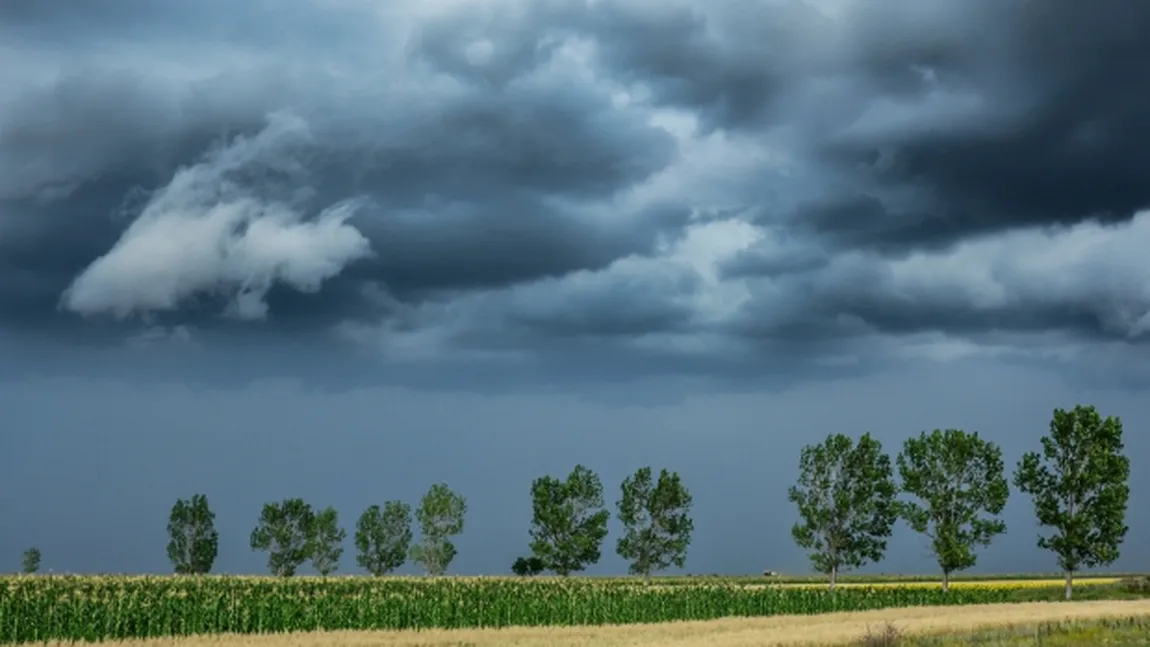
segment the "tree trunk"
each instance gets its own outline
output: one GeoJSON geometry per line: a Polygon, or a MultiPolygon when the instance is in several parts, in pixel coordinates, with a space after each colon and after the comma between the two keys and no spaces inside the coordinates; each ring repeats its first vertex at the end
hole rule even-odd
{"type": "Polygon", "coordinates": [[[949,590],[949,571],[945,570],[943,571],[942,590],[946,594],[949,590]]]}
{"type": "Polygon", "coordinates": [[[644,583],[646,586],[650,586],[652,582],[651,574],[649,570],[645,572],[644,573],[644,583]]]}
{"type": "Polygon", "coordinates": [[[1067,570],[1065,573],[1065,600],[1068,601],[1072,599],[1072,579],[1073,575],[1072,571],[1067,570]]]}
{"type": "Polygon", "coordinates": [[[830,572],[829,589],[834,590],[836,586],[837,578],[837,565],[833,565],[830,572]]]}

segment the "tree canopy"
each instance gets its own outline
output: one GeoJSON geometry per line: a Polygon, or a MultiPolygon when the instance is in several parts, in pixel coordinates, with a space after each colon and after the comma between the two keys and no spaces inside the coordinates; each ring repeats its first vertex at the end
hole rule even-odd
{"type": "Polygon", "coordinates": [[[988,545],[994,537],[1007,531],[1005,522],[989,516],[1002,514],[1009,492],[1001,450],[998,446],[981,438],[977,432],[970,433],[956,429],[936,430],[929,434],[925,432],[906,440],[897,460],[903,491],[915,497],[919,501],[903,501],[900,506],[902,514],[911,528],[927,537],[943,575],[943,591],[948,590],[950,574],[975,566],[977,559],[975,547],[988,545]]]}
{"type": "Polygon", "coordinates": [[[1049,426],[1049,434],[1041,439],[1042,452],[1027,452],[1019,462],[1014,477],[1016,488],[1032,497],[1040,526],[1052,528],[1051,534],[1039,536],[1037,544],[1040,548],[1053,551],[1066,577],[1066,599],[1072,598],[1072,574],[1084,568],[1109,565],[1119,557],[1121,544],[1128,530],[1125,521],[1129,496],[1130,460],[1124,455],[1123,426],[1118,417],[1103,418],[1093,406],[1079,405],[1069,411],[1056,408],[1049,426]]]}
{"type": "Polygon", "coordinates": [[[806,446],[801,450],[798,481],[788,490],[789,500],[796,504],[801,520],[792,527],[792,535],[799,546],[808,549],[812,565],[817,571],[828,575],[830,589],[835,587],[838,573],[882,559],[897,516],[891,461],[878,440],[866,433],[855,443],[849,436],[832,433],[823,443],[806,446]]]}
{"type": "Polygon", "coordinates": [[[530,532],[532,553],[550,570],[564,576],[583,570],[600,559],[602,543],[607,534],[608,511],[604,508],[603,490],[600,478],[584,465],[576,465],[565,481],[547,475],[534,480],[531,487],[533,516],[530,532]]]}
{"type": "Polygon", "coordinates": [[[617,553],[629,562],[629,573],[643,576],[648,583],[652,573],[672,566],[683,567],[694,526],[690,514],[693,499],[677,473],[662,469],[655,481],[650,467],[642,467],[621,483],[621,497],[617,504],[618,517],[624,526],[624,535],[617,541],[617,553]]]}

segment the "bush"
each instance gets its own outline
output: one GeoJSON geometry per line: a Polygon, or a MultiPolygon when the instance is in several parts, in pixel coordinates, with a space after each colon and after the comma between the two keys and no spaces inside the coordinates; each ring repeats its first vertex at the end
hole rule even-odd
{"type": "Polygon", "coordinates": [[[545,565],[541,559],[535,556],[525,558],[521,557],[517,558],[512,566],[512,571],[515,575],[522,576],[533,576],[542,573],[545,569],[545,565]]]}
{"type": "Polygon", "coordinates": [[[1150,576],[1144,576],[1140,577],[1129,577],[1121,580],[1121,587],[1127,592],[1142,595],[1150,595],[1150,576]]]}

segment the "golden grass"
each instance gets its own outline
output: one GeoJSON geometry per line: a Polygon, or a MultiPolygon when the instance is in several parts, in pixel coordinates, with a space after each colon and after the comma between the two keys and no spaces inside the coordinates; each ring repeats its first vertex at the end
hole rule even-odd
{"type": "MultiPolygon", "coordinates": [[[[988,580],[969,580],[951,581],[949,585],[951,589],[976,589],[981,588],[1016,589],[1048,588],[1065,586],[1065,579],[1014,579],[988,580]]],[[[941,588],[941,580],[937,581],[889,582],[854,582],[838,583],[836,587],[847,588],[891,588],[908,589],[941,588]]],[[[1074,579],[1074,588],[1085,586],[1113,585],[1120,582],[1122,578],[1110,577],[1074,579]]],[[[827,583],[783,583],[775,586],[801,588],[826,588],[827,583]]]]}
{"type": "MultiPolygon", "coordinates": [[[[123,647],[657,647],[758,647],[790,645],[840,645],[852,643],[871,629],[880,630],[890,622],[905,635],[941,634],[1023,626],[1055,621],[1112,619],[1150,616],[1150,599],[1067,603],[1035,603],[891,609],[863,612],[759,618],[732,618],[709,621],[599,627],[568,627],[453,630],[434,630],[419,632],[325,632],[251,636],[229,635],[126,641],[105,644],[123,647]]],[[[58,647],[64,643],[46,643],[58,647]]]]}

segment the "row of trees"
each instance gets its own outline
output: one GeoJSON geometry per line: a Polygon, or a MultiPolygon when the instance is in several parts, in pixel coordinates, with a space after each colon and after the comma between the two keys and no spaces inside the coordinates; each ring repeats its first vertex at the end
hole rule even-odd
{"type": "MultiPolygon", "coordinates": [[[[433,575],[443,574],[457,552],[451,538],[462,533],[467,509],[466,499],[441,482],[432,486],[422,498],[414,514],[421,531],[421,541],[413,545],[411,506],[399,500],[387,501],[383,506],[373,505],[366,509],[357,521],[354,542],[357,549],[357,564],[372,574],[380,576],[395,570],[409,558],[433,575]]],[[[286,577],[294,575],[300,566],[310,561],[315,571],[325,576],[338,570],[347,533],[339,524],[337,509],[330,506],[317,510],[299,497],[264,504],[257,526],[251,532],[249,543],[253,550],[267,552],[267,566],[273,575],[286,577]]],[[[218,551],[218,534],[206,496],[198,493],[189,500],[178,500],[171,510],[167,530],[170,537],[167,553],[177,574],[204,574],[210,572],[218,551]]]]}
{"type": "MultiPolygon", "coordinates": [[[[1000,518],[1010,493],[1000,447],[974,433],[949,428],[908,438],[894,461],[868,432],[856,440],[838,433],[800,451],[798,482],[787,491],[800,519],[791,529],[795,543],[808,550],[811,563],[835,587],[838,574],[883,559],[895,522],[900,518],[928,539],[947,590],[951,574],[975,566],[978,551],[1007,530],[1000,518]]],[[[1125,536],[1130,464],[1124,452],[1121,420],[1102,416],[1091,406],[1078,406],[1069,411],[1056,409],[1039,452],[1027,452],[1012,474],[1015,487],[1032,498],[1039,524],[1053,531],[1038,538],[1038,547],[1054,552],[1066,578],[1066,598],[1071,598],[1073,573],[1115,562],[1125,536]]],[[[546,475],[533,481],[529,555],[515,560],[512,571],[524,576],[548,571],[567,576],[599,561],[609,519],[598,475],[580,464],[563,480],[546,475]]],[[[413,545],[411,506],[398,500],[367,508],[356,523],[357,563],[373,575],[389,574],[409,558],[434,576],[444,573],[457,552],[451,539],[463,532],[467,501],[442,483],[434,485],[423,497],[415,513],[422,534],[420,543],[413,545]]],[[[648,580],[653,572],[684,565],[693,530],[691,495],[677,473],[643,467],[623,481],[615,512],[625,529],[615,551],[630,563],[629,571],[648,580]]],[[[345,534],[332,507],[316,510],[299,498],[265,505],[250,538],[251,549],[268,552],[268,567],[275,575],[290,576],[307,560],[324,576],[338,569],[345,534]]],[[[168,555],[178,573],[208,573],[217,554],[218,536],[206,497],[197,495],[173,505],[168,525],[168,555]]],[[[40,552],[31,548],[25,555],[25,571],[39,568],[40,552]]]]}
{"type": "MultiPolygon", "coordinates": [[[[798,508],[800,519],[791,530],[797,544],[808,550],[813,568],[829,576],[831,589],[839,572],[882,560],[895,522],[900,518],[927,539],[943,575],[943,588],[947,590],[950,574],[976,565],[976,550],[1007,530],[999,518],[1010,494],[1000,447],[974,433],[949,428],[907,439],[896,459],[901,484],[895,482],[891,458],[868,432],[856,441],[836,433],[821,443],[802,448],[798,481],[789,491],[789,498],[798,508]],[[900,491],[910,498],[896,499],[900,491]]],[[[1037,546],[1054,552],[1065,576],[1067,600],[1072,596],[1072,574],[1083,569],[1109,565],[1116,560],[1128,529],[1125,523],[1129,493],[1130,460],[1123,454],[1122,423],[1117,417],[1102,417],[1093,406],[1078,406],[1070,411],[1055,409],[1048,435],[1041,439],[1041,452],[1026,452],[1012,475],[1015,488],[1032,498],[1039,524],[1054,531],[1038,537],[1037,546]]]]}
{"type": "MultiPolygon", "coordinates": [[[[564,481],[547,475],[532,482],[532,514],[530,556],[517,559],[512,569],[516,574],[529,575],[550,571],[567,576],[599,561],[609,515],[603,503],[603,487],[596,473],[578,464],[564,481]]],[[[402,566],[409,558],[432,576],[444,573],[457,554],[452,538],[463,532],[467,501],[442,483],[434,485],[423,497],[414,515],[421,529],[421,541],[413,546],[411,506],[398,500],[367,508],[356,523],[357,564],[373,575],[382,576],[402,566]]],[[[616,511],[626,530],[615,549],[631,563],[630,571],[649,579],[652,572],[684,564],[694,522],[690,519],[691,496],[677,474],[663,469],[656,478],[647,466],[623,481],[616,511]]],[[[337,511],[330,506],[317,511],[299,497],[265,504],[250,538],[251,549],[268,553],[268,569],[277,576],[291,576],[307,561],[323,576],[337,571],[347,533],[339,527],[337,511]]],[[[199,493],[188,500],[178,500],[171,511],[167,528],[170,539],[166,552],[177,574],[202,574],[210,571],[218,552],[218,533],[214,527],[214,515],[205,496],[199,493]]]]}
{"type": "MultiPolygon", "coordinates": [[[[609,514],[604,505],[602,484],[598,476],[584,465],[577,465],[564,481],[548,476],[534,480],[531,487],[533,515],[530,531],[530,556],[517,558],[511,570],[518,575],[534,575],[548,570],[565,577],[600,561],[602,544],[606,537],[609,514]]],[[[642,467],[622,482],[620,499],[616,503],[617,516],[624,526],[624,535],[617,540],[616,553],[629,562],[629,572],[650,581],[651,574],[673,565],[680,567],[684,565],[694,526],[690,514],[692,497],[677,473],[662,469],[656,478],[650,467],[642,467]]]]}

